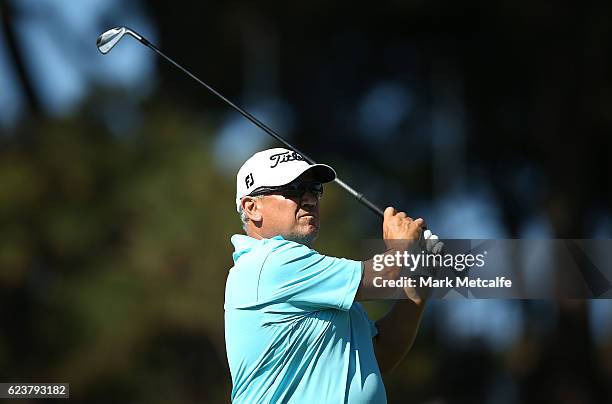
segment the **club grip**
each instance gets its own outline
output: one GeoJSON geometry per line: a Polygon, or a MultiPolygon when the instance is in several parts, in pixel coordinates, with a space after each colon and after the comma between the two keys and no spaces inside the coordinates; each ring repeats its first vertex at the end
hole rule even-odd
{"type": "Polygon", "coordinates": [[[376,214],[381,218],[384,218],[384,213],[382,209],[376,205],[366,198],[363,194],[360,193],[356,195],[358,201],[376,214]]]}

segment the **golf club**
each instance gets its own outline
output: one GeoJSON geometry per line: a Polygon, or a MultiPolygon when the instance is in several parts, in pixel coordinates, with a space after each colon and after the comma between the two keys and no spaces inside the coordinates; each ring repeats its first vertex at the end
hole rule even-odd
{"type": "MultiPolygon", "coordinates": [[[[99,51],[103,54],[107,54],[126,34],[133,37],[141,43],[154,51],[159,55],[178,68],[218,97],[261,129],[287,147],[303,156],[305,160],[311,164],[315,164],[315,161],[286,141],[274,131],[255,117],[232,102],[213,88],[201,80],[185,68],[166,55],[154,45],[141,35],[130,29],[124,26],[110,29],[100,35],[97,39],[96,44],[99,51]]],[[[367,199],[364,195],[353,188],[337,177],[334,181],[365,206],[380,217],[383,218],[384,214],[382,209],[367,199]]],[[[443,243],[439,242],[435,249],[439,253],[442,249],[443,243]]]]}

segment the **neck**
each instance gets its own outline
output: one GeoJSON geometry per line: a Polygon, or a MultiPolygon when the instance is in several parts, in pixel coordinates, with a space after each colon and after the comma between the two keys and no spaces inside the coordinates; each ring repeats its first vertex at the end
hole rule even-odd
{"type": "Polygon", "coordinates": [[[249,228],[246,233],[248,236],[257,239],[267,239],[278,235],[282,236],[286,240],[293,241],[300,244],[310,247],[315,240],[316,236],[304,235],[296,234],[285,234],[279,233],[271,234],[274,232],[262,232],[261,229],[254,229],[250,227],[249,228]]]}

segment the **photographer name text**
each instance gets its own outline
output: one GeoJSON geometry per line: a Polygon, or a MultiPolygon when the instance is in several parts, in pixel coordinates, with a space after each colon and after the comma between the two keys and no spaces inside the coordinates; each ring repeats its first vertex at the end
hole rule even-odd
{"type": "Polygon", "coordinates": [[[491,279],[475,278],[471,279],[467,277],[462,277],[458,276],[454,278],[447,277],[440,279],[436,279],[432,277],[421,277],[417,278],[403,277],[393,280],[388,280],[381,277],[375,277],[373,280],[373,286],[381,288],[403,288],[407,287],[414,288],[458,288],[462,287],[471,288],[512,288],[512,281],[502,276],[498,276],[491,279]]]}

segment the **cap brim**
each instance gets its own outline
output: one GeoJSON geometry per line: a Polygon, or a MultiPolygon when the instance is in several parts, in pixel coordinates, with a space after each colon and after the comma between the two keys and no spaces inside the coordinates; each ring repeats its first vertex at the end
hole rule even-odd
{"type": "Polygon", "coordinates": [[[302,175],[307,172],[311,172],[316,180],[322,183],[327,183],[336,180],[336,174],[335,170],[331,167],[327,165],[323,164],[314,164],[302,172],[298,177],[302,175]]]}

